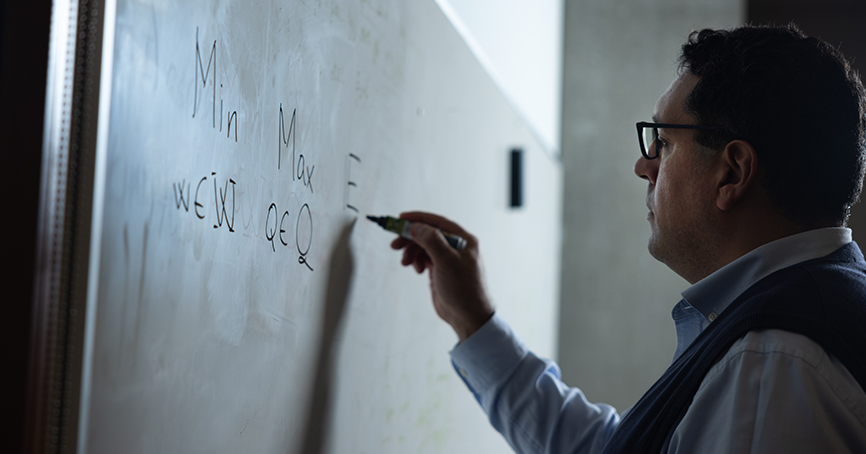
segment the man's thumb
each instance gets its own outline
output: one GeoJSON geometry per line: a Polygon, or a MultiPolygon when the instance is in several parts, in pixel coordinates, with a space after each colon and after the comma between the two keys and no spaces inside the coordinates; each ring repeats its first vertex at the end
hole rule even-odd
{"type": "Polygon", "coordinates": [[[410,226],[410,233],[414,241],[425,250],[430,257],[435,260],[448,252],[450,247],[445,238],[439,230],[424,223],[416,222],[410,226]]]}

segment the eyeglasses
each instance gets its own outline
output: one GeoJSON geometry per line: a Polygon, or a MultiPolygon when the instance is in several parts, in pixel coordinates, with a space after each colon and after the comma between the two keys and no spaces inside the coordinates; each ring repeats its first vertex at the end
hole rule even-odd
{"type": "Polygon", "coordinates": [[[643,122],[638,122],[636,125],[642,155],[649,161],[658,157],[658,130],[659,128],[682,129],[712,130],[724,133],[725,131],[720,128],[712,126],[694,125],[657,123],[643,122]]]}

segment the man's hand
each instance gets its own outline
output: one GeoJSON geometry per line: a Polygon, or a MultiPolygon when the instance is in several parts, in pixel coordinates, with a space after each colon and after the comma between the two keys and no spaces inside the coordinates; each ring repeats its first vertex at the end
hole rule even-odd
{"type": "Polygon", "coordinates": [[[401,237],[392,242],[391,247],[398,250],[403,249],[402,265],[406,266],[413,265],[418,273],[429,270],[430,284],[434,307],[439,317],[450,324],[462,342],[481,327],[494,313],[484,286],[479,255],[478,240],[455,223],[443,217],[428,213],[418,212],[407,212],[400,215],[400,219],[405,219],[414,223],[411,228],[412,241],[401,237]],[[459,252],[450,246],[439,229],[459,235],[467,240],[467,247],[459,252]]]}

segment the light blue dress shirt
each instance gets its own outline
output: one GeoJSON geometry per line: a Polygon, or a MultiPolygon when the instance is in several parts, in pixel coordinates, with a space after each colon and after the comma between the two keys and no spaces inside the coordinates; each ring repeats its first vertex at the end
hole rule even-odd
{"type": "MultiPolygon", "coordinates": [[[[707,373],[688,411],[661,452],[668,453],[779,453],[866,452],[866,394],[844,366],[817,344],[802,335],[779,330],[754,330],[733,344],[724,357],[707,373]]],[[[450,353],[455,368],[487,414],[492,424],[518,453],[599,453],[622,418],[612,406],[590,403],[578,388],[570,388],[560,380],[560,370],[554,362],[533,355],[497,314],[450,353]]],[[[828,228],[805,232],[762,245],[685,290],[672,312],[678,334],[674,360],[741,293],[768,274],[803,261],[827,255],[851,241],[851,231],[846,228],[828,228]]]]}

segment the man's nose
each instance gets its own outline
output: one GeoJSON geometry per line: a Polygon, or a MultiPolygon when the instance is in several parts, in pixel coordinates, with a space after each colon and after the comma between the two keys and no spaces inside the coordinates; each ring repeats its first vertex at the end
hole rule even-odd
{"type": "Polygon", "coordinates": [[[655,186],[658,170],[658,158],[650,160],[641,155],[635,163],[634,166],[634,173],[639,177],[648,181],[655,186]]]}

